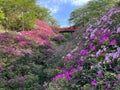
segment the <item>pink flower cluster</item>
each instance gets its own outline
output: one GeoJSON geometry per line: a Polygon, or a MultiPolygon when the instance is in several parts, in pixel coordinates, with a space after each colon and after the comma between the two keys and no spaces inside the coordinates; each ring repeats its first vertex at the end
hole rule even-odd
{"type": "Polygon", "coordinates": [[[1,34],[0,35],[0,51],[6,53],[13,54],[19,56],[25,54],[23,53],[27,53],[31,54],[32,52],[33,51],[29,48],[33,45],[33,42],[32,41],[21,36],[16,34],[7,33],[3,33],[1,34]]]}
{"type": "Polygon", "coordinates": [[[64,37],[60,34],[57,34],[54,32],[52,27],[44,21],[37,19],[36,22],[37,29],[35,30],[28,31],[24,31],[18,32],[18,34],[24,36],[28,37],[28,38],[33,40],[39,44],[42,45],[46,45],[51,46],[50,39],[52,38],[61,39],[64,37]]]}

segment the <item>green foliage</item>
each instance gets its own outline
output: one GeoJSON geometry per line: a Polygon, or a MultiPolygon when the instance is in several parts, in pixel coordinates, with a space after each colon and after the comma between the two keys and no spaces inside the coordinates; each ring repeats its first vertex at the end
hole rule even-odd
{"type": "Polygon", "coordinates": [[[116,89],[116,90],[120,90],[120,84],[119,84],[116,89]]]}
{"type": "Polygon", "coordinates": [[[80,26],[84,26],[88,25],[92,22],[96,21],[99,17],[100,19],[100,16],[104,14],[107,10],[116,4],[117,0],[92,0],[90,1],[89,2],[89,3],[82,7],[78,8],[73,11],[72,12],[70,16],[69,22],[78,26],[79,25],[80,26]]]}
{"type": "Polygon", "coordinates": [[[5,19],[2,23],[3,26],[8,29],[15,30],[21,30],[28,29],[27,25],[28,26],[31,23],[33,19],[32,19],[33,17],[36,18],[34,17],[35,16],[30,14],[34,13],[33,14],[35,13],[32,11],[31,11],[35,5],[35,0],[31,0],[31,2],[28,1],[30,0],[23,0],[25,1],[17,0],[18,1],[14,0],[2,0],[0,3],[0,7],[3,11],[5,15],[6,18],[5,19]],[[22,28],[22,29],[20,28],[21,26],[22,28]],[[33,7],[31,6],[34,5],[33,7]],[[27,24],[24,23],[26,22],[27,24]],[[32,16],[33,16],[32,18],[31,16],[32,16]]]}
{"type": "Polygon", "coordinates": [[[0,20],[1,20],[5,18],[5,16],[2,10],[0,10],[0,20]]]}
{"type": "Polygon", "coordinates": [[[47,52],[48,48],[46,47],[42,47],[44,46],[35,47],[35,45],[33,51],[36,51],[31,55],[27,54],[23,56],[19,57],[11,55],[7,56],[6,57],[5,59],[1,52],[0,56],[1,55],[0,59],[3,64],[4,62],[3,68],[4,66],[4,69],[0,75],[1,79],[0,77],[0,88],[4,88],[6,90],[17,90],[18,88],[22,90],[32,90],[36,89],[39,90],[43,90],[41,86],[42,86],[43,82],[49,80],[51,78],[52,74],[48,74],[52,72],[52,71],[48,73],[49,72],[45,72],[49,70],[46,70],[51,68],[48,68],[47,64],[47,60],[50,56],[52,53],[48,51],[47,52]]]}
{"type": "Polygon", "coordinates": [[[0,3],[0,8],[3,12],[3,13],[5,16],[5,20],[4,20],[0,23],[6,28],[12,30],[18,30],[16,31],[25,30],[30,30],[36,27],[35,26],[36,19],[37,19],[43,20],[48,21],[46,20],[51,21],[49,18],[51,18],[49,17],[53,18],[50,14],[49,9],[42,7],[41,7],[38,5],[36,5],[36,0],[22,0],[24,1],[20,0],[2,0],[0,3]]]}
{"type": "Polygon", "coordinates": [[[55,28],[59,28],[60,26],[57,21],[58,20],[54,19],[51,15],[46,21],[53,27],[55,28]]]}
{"type": "MultiPolygon", "coordinates": [[[[49,83],[48,86],[50,89],[51,90],[70,90],[70,88],[68,88],[69,84],[68,85],[68,81],[64,80],[59,80],[57,81],[53,82],[55,83],[49,83]]],[[[47,90],[49,89],[44,89],[47,90]]]]}
{"type": "Polygon", "coordinates": [[[43,90],[42,85],[44,81],[49,81],[50,79],[53,75],[54,69],[50,68],[48,64],[48,57],[49,59],[52,53],[53,55],[54,50],[52,47],[48,46],[43,46],[39,45],[33,41],[26,38],[22,36],[16,35],[15,33],[11,32],[12,33],[7,33],[1,34],[1,37],[0,42],[5,42],[1,45],[0,46],[0,89],[7,90],[19,90],[17,89],[24,90],[43,90]],[[25,39],[25,43],[26,42],[30,44],[24,44],[23,46],[19,45],[19,41],[24,42],[25,39]],[[22,49],[22,51],[24,52],[20,53],[22,49]],[[13,47],[10,47],[11,46],[13,47]],[[16,51],[18,52],[15,52],[16,51]]]}

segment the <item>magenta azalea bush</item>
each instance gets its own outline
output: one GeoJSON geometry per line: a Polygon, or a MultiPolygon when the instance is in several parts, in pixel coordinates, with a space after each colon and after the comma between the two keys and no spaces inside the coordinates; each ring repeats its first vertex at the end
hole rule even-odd
{"type": "Polygon", "coordinates": [[[1,53],[5,53],[3,55],[5,56],[6,53],[6,55],[9,54],[19,56],[21,56],[28,53],[31,54],[32,52],[31,48],[29,48],[33,45],[33,41],[30,40],[22,36],[18,35],[14,33],[13,34],[11,33],[5,32],[7,33],[4,33],[0,34],[0,49],[1,53]]]}
{"type": "Polygon", "coordinates": [[[11,32],[8,32],[0,34],[0,90],[37,90],[43,90],[42,83],[46,80],[48,80],[54,75],[50,74],[49,76],[49,72],[46,71],[50,70],[53,71],[53,69],[49,68],[48,67],[47,61],[53,53],[56,50],[51,46],[38,44],[38,43],[31,39],[23,36],[24,35],[19,35],[16,33],[11,32]]]}
{"type": "Polygon", "coordinates": [[[50,83],[44,83],[44,85],[43,85],[45,90],[115,90],[120,89],[119,87],[120,83],[120,38],[119,40],[120,34],[120,19],[119,21],[120,15],[120,7],[118,6],[114,6],[116,7],[111,8],[107,13],[96,22],[92,24],[85,29],[85,33],[83,33],[81,40],[83,40],[84,43],[80,43],[79,46],[75,52],[71,52],[65,56],[63,58],[63,64],[64,66],[59,69],[58,75],[57,75],[54,77],[52,79],[50,83]]]}

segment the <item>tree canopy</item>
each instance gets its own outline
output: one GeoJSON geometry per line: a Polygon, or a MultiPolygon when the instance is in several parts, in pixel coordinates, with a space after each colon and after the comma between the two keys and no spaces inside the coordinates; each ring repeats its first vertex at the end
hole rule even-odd
{"type": "Polygon", "coordinates": [[[79,8],[78,8],[71,12],[70,19],[69,17],[69,22],[76,25],[87,25],[91,22],[92,22],[96,21],[99,17],[103,15],[105,12],[106,11],[110,8],[116,4],[117,0],[92,0],[88,2],[89,3],[84,6],[79,8]]]}
{"type": "Polygon", "coordinates": [[[16,31],[25,30],[30,30],[34,28],[35,28],[35,23],[36,19],[38,19],[50,22],[51,25],[51,21],[52,22],[54,21],[48,18],[50,18],[54,19],[50,14],[50,13],[49,9],[42,7],[41,6],[36,4],[36,0],[1,0],[0,5],[0,18],[6,17],[3,19],[5,20],[1,20],[1,24],[6,28],[12,30],[18,30],[16,31]]]}

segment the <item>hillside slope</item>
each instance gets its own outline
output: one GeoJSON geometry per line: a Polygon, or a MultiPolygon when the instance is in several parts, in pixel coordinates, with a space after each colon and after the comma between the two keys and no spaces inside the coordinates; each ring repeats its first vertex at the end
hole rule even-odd
{"type": "Polygon", "coordinates": [[[61,54],[59,58],[54,60],[52,58],[52,62],[56,62],[58,66],[59,72],[58,71],[59,74],[55,76],[52,80],[52,81],[47,87],[52,90],[58,90],[57,87],[60,90],[106,90],[117,90],[118,87],[120,83],[120,36],[120,6],[117,5],[110,9],[107,13],[94,23],[90,25],[85,29],[84,27],[83,30],[78,33],[79,35],[76,34],[76,38],[66,47],[68,48],[64,50],[62,49],[61,51],[68,54],[65,55],[61,54]],[[70,47],[74,49],[70,50],[72,49],[69,50],[70,47]],[[55,61],[58,60],[60,61],[55,61]],[[72,46],[73,44],[73,48],[72,46]]]}

